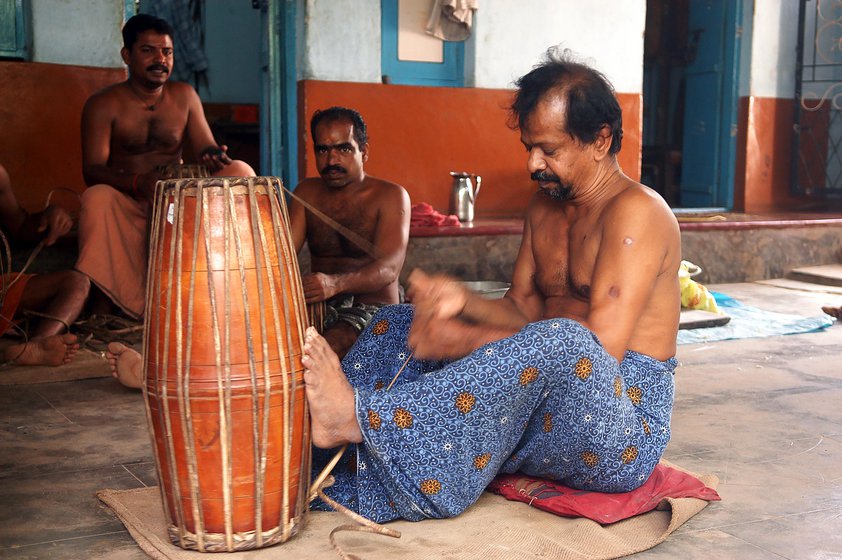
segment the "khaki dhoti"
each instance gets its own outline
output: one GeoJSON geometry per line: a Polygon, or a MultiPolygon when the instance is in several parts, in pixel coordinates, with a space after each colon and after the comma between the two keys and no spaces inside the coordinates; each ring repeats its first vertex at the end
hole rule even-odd
{"type": "Polygon", "coordinates": [[[100,184],[88,188],[83,194],[78,228],[79,256],[75,268],[86,275],[117,305],[132,318],[139,319],[144,315],[148,249],[147,226],[149,214],[149,202],[136,200],[108,185],[100,184]]]}

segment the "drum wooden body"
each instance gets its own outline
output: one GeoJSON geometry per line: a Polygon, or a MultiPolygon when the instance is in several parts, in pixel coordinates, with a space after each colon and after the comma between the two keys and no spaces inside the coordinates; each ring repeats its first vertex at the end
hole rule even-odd
{"type": "Polygon", "coordinates": [[[310,436],[301,362],[306,312],[295,251],[290,238],[287,212],[278,178],[260,177],[167,180],[158,183],[151,226],[144,352],[144,392],[170,539],[183,548],[204,551],[230,551],[257,548],[285,541],[298,531],[304,520],[310,476],[310,436]]]}

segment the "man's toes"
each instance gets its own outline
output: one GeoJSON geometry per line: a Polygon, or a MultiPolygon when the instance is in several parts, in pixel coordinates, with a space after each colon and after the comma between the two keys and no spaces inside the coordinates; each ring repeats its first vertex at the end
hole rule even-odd
{"type": "Polygon", "coordinates": [[[315,359],[324,362],[329,360],[333,352],[329,344],[326,339],[317,333],[310,341],[311,351],[315,359]]]}
{"type": "Polygon", "coordinates": [[[315,365],[314,359],[308,354],[305,348],[305,352],[302,356],[301,361],[305,369],[305,373],[310,370],[312,370],[315,365]]]}
{"type": "Polygon", "coordinates": [[[127,347],[123,344],[119,342],[110,342],[107,347],[107,351],[116,356],[118,356],[125,351],[127,347]]]}
{"type": "Polygon", "coordinates": [[[324,356],[319,346],[314,342],[308,342],[305,348],[305,356],[310,359],[310,366],[308,367],[313,367],[315,364],[320,363],[324,360],[324,356]]]}

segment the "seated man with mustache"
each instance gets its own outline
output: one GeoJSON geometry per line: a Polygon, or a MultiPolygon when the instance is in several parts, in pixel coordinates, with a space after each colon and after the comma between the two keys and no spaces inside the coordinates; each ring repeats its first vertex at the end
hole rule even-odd
{"type": "MultiPolygon", "coordinates": [[[[610,83],[601,73],[554,47],[545,61],[519,79],[511,111],[526,153],[526,166],[538,186],[530,199],[509,292],[501,299],[487,299],[472,293],[458,279],[415,271],[408,278],[408,293],[413,305],[390,305],[380,310],[341,362],[314,328],[307,329],[302,360],[314,447],[325,449],[348,447],[332,473],[335,479],[324,495],[377,522],[454,517],[475,502],[498,473],[518,473],[555,480],[583,491],[630,492],[647,481],[670,440],[680,302],[678,272],[681,259],[680,231],[674,214],[659,194],[624,174],[617,159],[622,139],[622,111],[610,83]]],[[[321,453],[313,454],[317,474],[323,465],[321,453]]]]}
{"type": "Polygon", "coordinates": [[[227,153],[227,146],[217,146],[204,114],[201,99],[188,83],[168,81],[173,67],[173,30],[165,20],[146,14],[138,14],[129,19],[122,30],[124,45],[120,53],[128,68],[128,79],[97,92],[85,103],[82,116],[82,147],[84,179],[89,188],[83,193],[79,229],[79,257],[75,268],[89,277],[93,283],[91,311],[95,314],[110,313],[115,306],[134,319],[142,318],[144,312],[147,253],[147,223],[156,182],[175,172],[182,161],[183,152],[188,145],[195,160],[205,166],[210,174],[224,176],[254,176],[254,171],[247,163],[232,160],[227,153]]]}
{"type": "Polygon", "coordinates": [[[290,207],[290,224],[294,245],[299,252],[306,241],[311,255],[311,272],[302,277],[305,298],[308,304],[325,302],[324,335],[331,347],[341,358],[380,306],[400,302],[399,276],[405,259],[409,233],[410,199],[405,189],[397,184],[367,175],[363,169],[370,150],[365,122],[359,112],[343,107],[332,107],[314,113],[310,125],[319,177],[307,178],[297,185],[290,207]]]}

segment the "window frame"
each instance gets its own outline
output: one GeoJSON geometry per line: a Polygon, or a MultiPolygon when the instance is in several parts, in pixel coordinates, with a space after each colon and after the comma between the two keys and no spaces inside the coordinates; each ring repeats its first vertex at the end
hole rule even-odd
{"type": "Polygon", "coordinates": [[[381,73],[385,82],[393,84],[450,87],[465,87],[465,41],[443,41],[443,62],[439,63],[430,62],[402,61],[398,59],[398,12],[399,0],[381,0],[381,73]]]}

